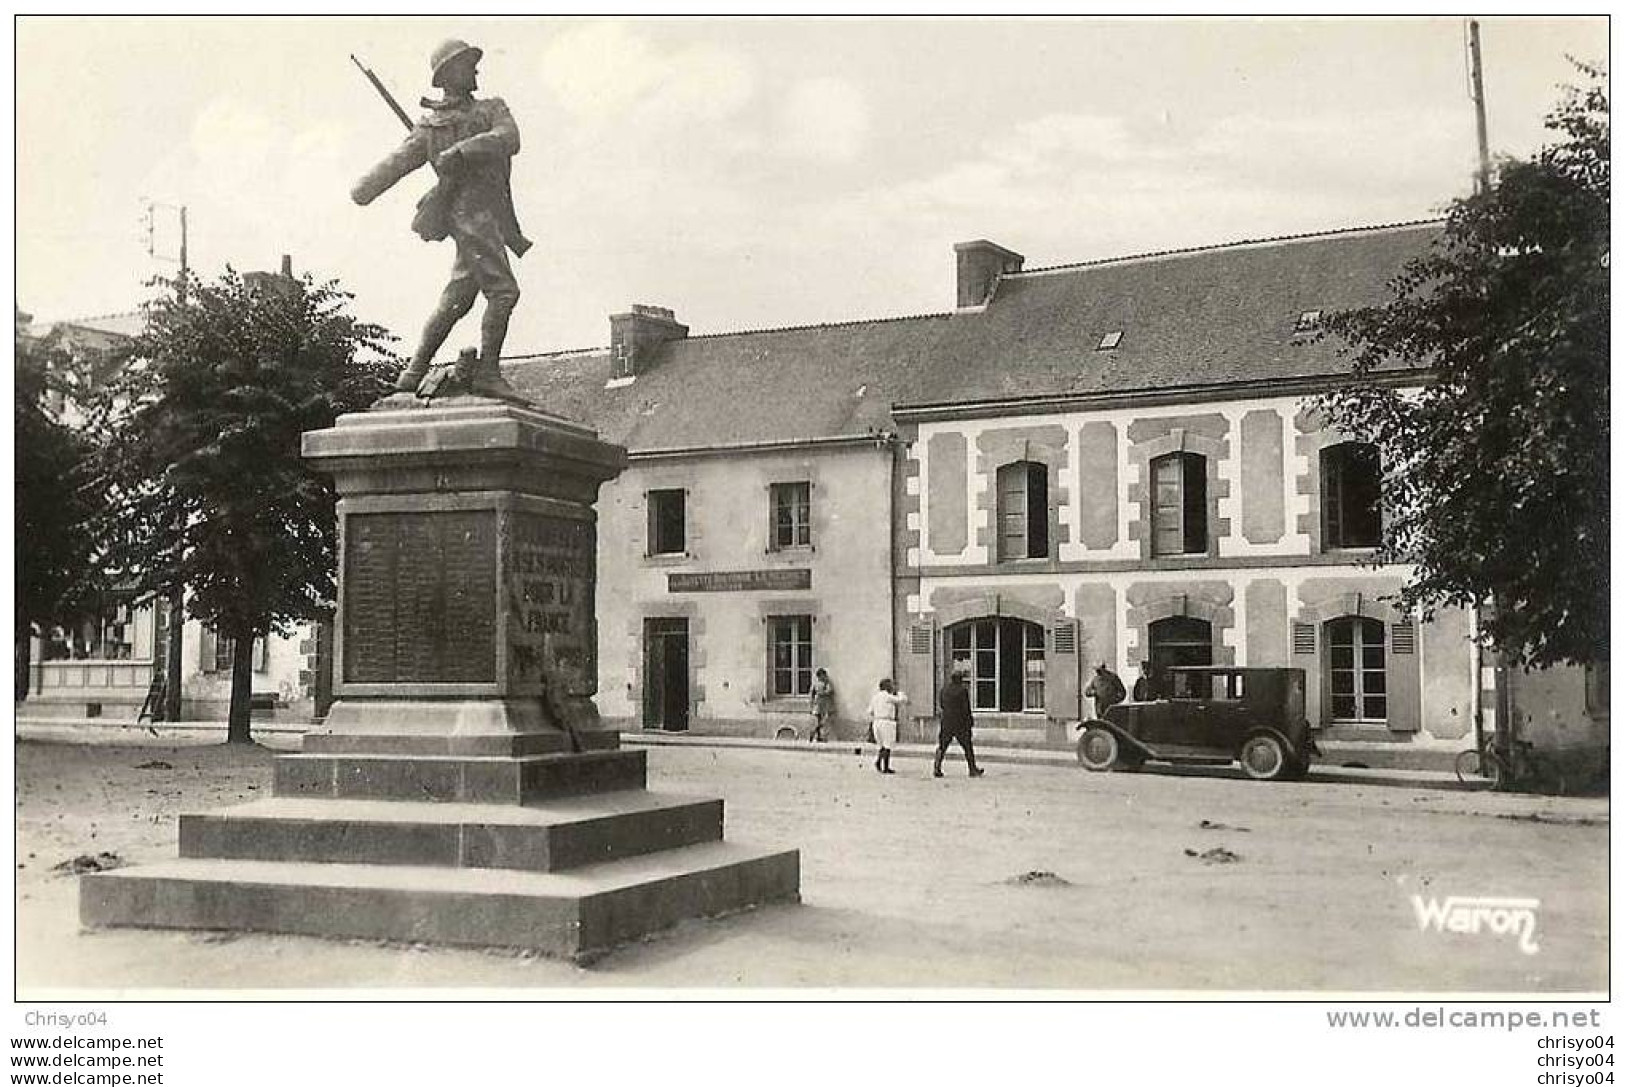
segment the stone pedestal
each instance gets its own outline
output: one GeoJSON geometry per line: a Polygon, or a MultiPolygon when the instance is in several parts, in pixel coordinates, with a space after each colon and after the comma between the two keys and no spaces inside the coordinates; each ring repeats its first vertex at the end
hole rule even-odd
{"type": "Polygon", "coordinates": [[[599,487],[625,467],[625,450],[600,442],[585,428],[512,404],[459,397],[446,407],[371,412],[343,417],[333,428],[305,435],[306,460],[333,476],[339,495],[341,578],[335,666],[335,701],[319,744],[331,748],[479,754],[522,754],[522,737],[563,732],[583,745],[599,744],[597,711],[590,700],[596,689],[596,526],[593,506],[599,487]]]}
{"type": "Polygon", "coordinates": [[[410,397],[342,418],[330,429],[304,435],[305,458],[333,476],[340,498],[340,584],[333,706],[323,727],[306,735],[301,753],[276,759],[273,798],[214,813],[181,817],[179,861],[86,876],[81,883],[81,915],[88,925],[236,929],[526,948],[582,959],[681,920],[799,897],[799,857],[795,851],[764,851],[722,842],[722,802],[647,793],[645,752],[623,751],[596,714],[595,501],[599,487],[625,467],[625,452],[577,425],[513,403],[463,397],[421,408],[410,397]]]}

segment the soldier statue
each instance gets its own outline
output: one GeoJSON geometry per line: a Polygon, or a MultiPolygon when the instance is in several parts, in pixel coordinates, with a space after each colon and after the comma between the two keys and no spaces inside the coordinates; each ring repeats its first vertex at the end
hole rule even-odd
{"type": "Polygon", "coordinates": [[[519,396],[500,375],[499,360],[513,309],[521,295],[507,252],[521,257],[532,244],[523,237],[515,213],[510,184],[510,160],[520,149],[520,132],[503,100],[474,98],[482,50],[459,40],[448,40],[431,54],[432,86],[443,92],[442,98],[421,100],[426,113],[418,120],[401,146],[358,181],[350,193],[357,204],[365,205],[427,162],[438,177],[435,185],[419,203],[411,226],[428,242],[452,238],[456,249],[451,278],[424,328],[418,347],[396,382],[396,390],[431,395],[434,390],[425,382],[436,354],[458,321],[470,311],[478,293],[486,298],[477,360],[469,350],[456,371],[467,392],[510,398],[519,396]]]}

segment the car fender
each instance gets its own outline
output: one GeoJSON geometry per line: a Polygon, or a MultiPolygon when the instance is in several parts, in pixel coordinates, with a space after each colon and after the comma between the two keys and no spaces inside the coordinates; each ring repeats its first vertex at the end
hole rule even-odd
{"type": "Polygon", "coordinates": [[[1142,742],[1119,726],[1108,720],[1095,718],[1082,721],[1075,727],[1080,732],[1092,727],[1098,727],[1111,732],[1125,749],[1134,751],[1147,757],[1155,757],[1155,753],[1142,742]]]}

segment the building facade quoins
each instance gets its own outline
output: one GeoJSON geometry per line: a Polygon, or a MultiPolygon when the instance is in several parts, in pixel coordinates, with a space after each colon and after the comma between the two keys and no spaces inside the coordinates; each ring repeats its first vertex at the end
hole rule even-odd
{"type": "Polygon", "coordinates": [[[1230,484],[1219,471],[1220,464],[1231,455],[1230,422],[1223,414],[1209,413],[1196,416],[1174,416],[1137,419],[1128,428],[1131,482],[1128,488],[1129,499],[1137,515],[1131,517],[1129,536],[1139,543],[1141,559],[1153,559],[1151,473],[1151,463],[1159,457],[1176,452],[1196,453],[1205,457],[1208,525],[1208,555],[1218,557],[1218,541],[1230,535],[1231,521],[1218,515],[1219,501],[1230,497],[1230,484]]]}
{"type": "Polygon", "coordinates": [[[975,467],[980,483],[976,512],[976,544],[986,549],[988,564],[999,563],[997,534],[998,500],[997,473],[1000,468],[1015,462],[1026,461],[1045,464],[1049,499],[1048,527],[1052,559],[1060,554],[1060,546],[1071,541],[1070,524],[1061,514],[1072,496],[1066,481],[1070,474],[1069,437],[1065,427],[1057,425],[986,429],[978,436],[975,467]]]}

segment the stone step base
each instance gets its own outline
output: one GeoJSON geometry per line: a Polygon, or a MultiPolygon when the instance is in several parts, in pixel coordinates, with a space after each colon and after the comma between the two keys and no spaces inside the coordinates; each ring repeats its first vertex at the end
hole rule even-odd
{"type": "MultiPolygon", "coordinates": [[[[1055,746],[1048,743],[1046,730],[1042,728],[976,727],[973,732],[973,744],[978,747],[1036,747],[1055,746]]],[[[934,733],[930,737],[930,742],[935,742],[936,737],[934,733]]],[[[952,745],[950,750],[957,750],[957,745],[952,745]]]]}
{"type": "Polygon", "coordinates": [[[302,753],[277,757],[274,763],[274,796],[313,799],[353,799],[508,804],[642,788],[646,786],[646,752],[608,750],[571,754],[500,757],[302,753]]]}
{"type": "MultiPolygon", "coordinates": [[[[1330,766],[1352,766],[1376,769],[1398,769],[1452,773],[1459,749],[1439,749],[1404,743],[1331,740],[1316,736],[1316,742],[1322,753],[1314,760],[1317,765],[1330,766]]],[[[1464,747],[1471,747],[1471,739],[1462,742],[1464,747]]]]}
{"type": "Polygon", "coordinates": [[[629,790],[554,802],[545,807],[354,800],[267,799],[209,813],[181,815],[179,829],[181,858],[516,869],[552,872],[722,839],[724,802],[629,790]]]}
{"type": "MultiPolygon", "coordinates": [[[[453,734],[408,734],[338,733],[314,730],[303,736],[302,750],[306,753],[435,756],[515,756],[570,753],[576,749],[570,737],[561,731],[521,733],[453,734]]],[[[583,751],[613,750],[619,747],[619,735],[612,731],[581,732],[576,741],[583,751]]]]}
{"type": "Polygon", "coordinates": [[[188,859],[82,876],[80,916],[85,926],[247,931],[483,947],[523,948],[580,961],[687,919],[720,915],[766,903],[799,901],[799,854],[716,842],[552,874],[509,870],[188,859]]]}

